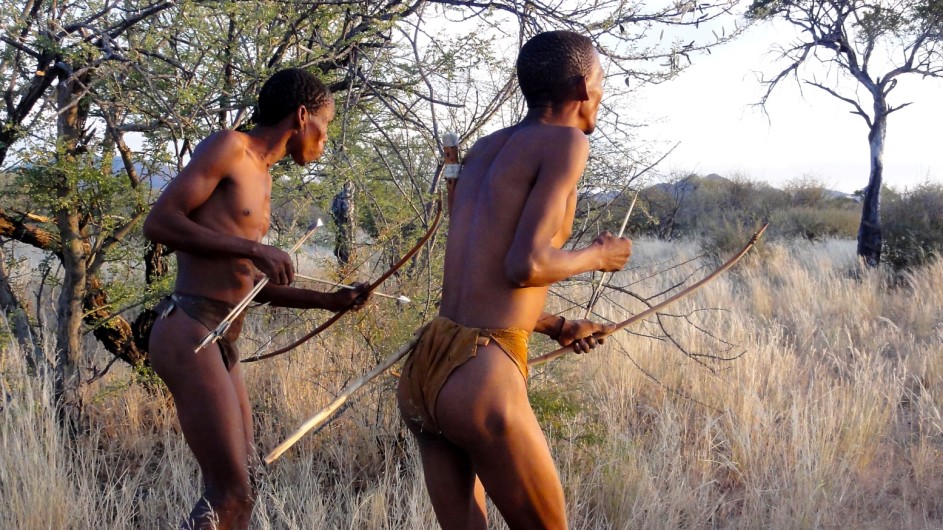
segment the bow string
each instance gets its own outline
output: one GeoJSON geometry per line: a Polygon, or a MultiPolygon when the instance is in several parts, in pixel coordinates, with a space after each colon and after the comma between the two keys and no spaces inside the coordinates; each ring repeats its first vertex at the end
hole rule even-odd
{"type": "MultiPolygon", "coordinates": [[[[406,264],[425,244],[436,231],[441,220],[442,208],[442,197],[440,193],[436,200],[436,213],[429,229],[408,252],[403,255],[393,266],[367,286],[366,292],[370,293],[406,264]]],[[[347,313],[351,309],[347,308],[337,312],[326,321],[291,344],[264,355],[256,355],[242,360],[243,363],[252,363],[277,356],[292,350],[316,336],[327,329],[347,313]]]]}

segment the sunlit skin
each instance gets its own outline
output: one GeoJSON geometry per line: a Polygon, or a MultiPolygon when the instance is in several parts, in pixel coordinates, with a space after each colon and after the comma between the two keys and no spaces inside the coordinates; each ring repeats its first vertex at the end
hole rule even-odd
{"type": "MultiPolygon", "coordinates": [[[[468,153],[455,192],[447,244],[441,315],[466,326],[478,328],[520,328],[554,336],[560,332],[559,319],[543,312],[550,284],[586,271],[620,271],[631,254],[631,241],[602,232],[588,247],[571,251],[560,249],[571,234],[577,198],[576,187],[587,162],[589,147],[587,135],[594,131],[602,92],[603,73],[597,55],[591,74],[582,78],[566,101],[532,109],[520,123],[479,140],[468,153]]],[[[562,488],[547,444],[528,401],[525,381],[512,361],[492,342],[450,375],[436,402],[436,416],[442,435],[422,432],[414,419],[421,413],[411,407],[402,386],[399,393],[402,416],[418,441],[430,497],[440,525],[445,529],[487,529],[484,498],[485,489],[512,529],[567,528],[562,488]]],[[[584,352],[600,343],[591,335],[607,330],[605,326],[584,320],[566,321],[558,342],[584,352]]]]}
{"type": "MultiPolygon", "coordinates": [[[[332,101],[313,113],[303,106],[274,126],[253,128],[250,132],[220,131],[198,144],[189,163],[161,194],[143,225],[147,238],[176,250],[178,270],[174,292],[205,297],[236,304],[264,274],[271,280],[255,299],[278,306],[327,309],[335,312],[348,307],[361,308],[366,298],[362,289],[327,293],[290,287],[294,274],[291,257],[283,250],[261,243],[270,224],[271,166],[288,155],[300,166],[318,159],[324,151],[328,125],[334,115],[334,105],[332,101]]],[[[173,394],[182,431],[201,468],[206,491],[183,525],[188,528],[248,529],[254,498],[249,465],[253,451],[252,418],[244,382],[238,362],[227,370],[215,343],[194,354],[194,349],[210,330],[181,311],[177,310],[156,321],[150,337],[151,364],[173,394]]]]}

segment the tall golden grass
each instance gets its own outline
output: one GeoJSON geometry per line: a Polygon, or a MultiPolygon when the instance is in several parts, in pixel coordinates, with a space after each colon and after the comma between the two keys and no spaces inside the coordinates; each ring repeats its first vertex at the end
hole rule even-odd
{"type": "MultiPolygon", "coordinates": [[[[713,354],[744,354],[731,362],[683,355],[654,321],[612,339],[602,351],[565,358],[535,372],[530,384],[532,400],[545,429],[564,481],[572,529],[633,528],[942,528],[943,514],[943,262],[891,282],[880,272],[857,270],[850,242],[821,244],[768,245],[762,259],[754,258],[670,310],[660,324],[688,354],[713,354]]],[[[131,371],[117,369],[85,389],[87,428],[73,437],[58,426],[49,381],[27,376],[21,353],[8,339],[0,363],[0,528],[171,528],[199,494],[199,471],[177,428],[171,399],[136,383],[131,371]]],[[[398,420],[393,402],[394,377],[386,376],[363,392],[339,419],[304,440],[263,473],[253,528],[414,529],[437,528],[423,485],[415,447],[398,420]]],[[[260,452],[269,449],[325,403],[350,379],[396,347],[416,323],[377,301],[369,312],[348,318],[346,329],[332,329],[327,337],[279,360],[246,366],[260,452]]],[[[636,242],[635,267],[612,280],[645,297],[661,291],[693,273],[688,265],[648,279],[656,263],[681,261],[697,254],[696,245],[636,242]]],[[[634,297],[613,292],[597,311],[616,321],[643,307],[634,297]]],[[[567,298],[586,300],[589,286],[573,283],[560,292],[567,298]]],[[[271,325],[257,316],[245,349],[271,325]]],[[[534,351],[544,351],[551,345],[535,338],[534,351]]],[[[552,309],[567,309],[561,298],[552,298],[552,309]]]]}

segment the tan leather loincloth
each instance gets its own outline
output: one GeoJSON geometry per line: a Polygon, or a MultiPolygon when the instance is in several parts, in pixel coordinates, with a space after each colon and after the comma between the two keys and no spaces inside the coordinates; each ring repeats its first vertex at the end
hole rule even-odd
{"type": "Polygon", "coordinates": [[[424,432],[441,433],[435,417],[435,407],[439,392],[453,371],[476,356],[478,346],[487,346],[492,339],[515,364],[526,381],[528,373],[527,360],[527,340],[529,332],[519,329],[487,329],[469,328],[456,323],[445,317],[439,316],[417,331],[419,340],[405,363],[402,374],[401,385],[405,385],[407,397],[421,414],[417,419],[424,432]]]}
{"type": "MultiPolygon", "coordinates": [[[[201,323],[209,331],[213,331],[233,309],[234,305],[226,302],[200,296],[174,293],[162,299],[155,308],[155,312],[162,318],[170,314],[174,308],[178,307],[191,318],[201,323]]],[[[236,345],[236,341],[243,327],[245,312],[244,310],[232,323],[216,343],[219,347],[224,364],[228,370],[240,361],[240,353],[236,345]]]]}

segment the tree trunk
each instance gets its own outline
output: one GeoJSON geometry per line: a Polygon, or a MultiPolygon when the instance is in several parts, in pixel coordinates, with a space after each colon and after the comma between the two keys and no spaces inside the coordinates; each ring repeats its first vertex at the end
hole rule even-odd
{"type": "Polygon", "coordinates": [[[80,382],[78,364],[82,356],[81,339],[81,329],[86,280],[86,270],[85,251],[79,228],[79,215],[68,208],[62,208],[57,214],[56,219],[62,241],[62,257],[64,276],[58,299],[58,317],[56,339],[56,398],[65,403],[78,403],[78,398],[76,391],[80,382]]]}
{"type": "Polygon", "coordinates": [[[38,375],[45,374],[47,363],[40,344],[36,341],[36,336],[26,312],[16,295],[11,286],[5,265],[2,251],[0,251],[0,309],[5,315],[15,339],[23,351],[30,373],[38,375]]]}
{"type": "MultiPolygon", "coordinates": [[[[148,247],[145,262],[145,278],[147,285],[151,285],[158,281],[168,273],[167,257],[169,250],[166,246],[151,242],[148,247]]],[[[134,338],[137,348],[142,354],[141,362],[145,365],[149,364],[148,352],[149,348],[149,336],[157,315],[153,309],[148,308],[140,313],[132,325],[134,333],[134,338]]]]}
{"type": "Polygon", "coordinates": [[[887,124],[887,106],[883,98],[875,98],[875,117],[868,137],[869,141],[871,166],[868,186],[864,190],[861,222],[859,228],[857,253],[865,262],[868,266],[875,267],[880,263],[881,252],[883,244],[880,217],[880,195],[882,187],[883,171],[883,155],[887,124]]]}
{"type": "Polygon", "coordinates": [[[80,405],[78,389],[80,383],[79,362],[82,356],[81,339],[81,328],[87,278],[87,251],[80,224],[80,215],[74,198],[78,191],[73,179],[69,179],[67,166],[74,161],[80,149],[88,109],[79,100],[78,92],[82,90],[78,80],[63,75],[58,84],[57,105],[58,113],[57,134],[59,142],[59,167],[51,177],[56,180],[56,192],[60,202],[55,213],[55,221],[59,231],[61,244],[61,253],[64,275],[57,303],[58,315],[56,339],[56,369],[55,392],[57,400],[63,405],[80,405]]]}
{"type": "Polygon", "coordinates": [[[223,87],[221,95],[220,104],[221,109],[218,114],[219,126],[220,130],[229,128],[227,107],[230,106],[235,83],[233,61],[235,42],[236,22],[234,17],[230,15],[225,51],[224,49],[225,62],[223,70],[223,87]]]}
{"type": "Polygon", "coordinates": [[[168,273],[168,266],[166,262],[166,258],[169,253],[169,249],[165,246],[158,243],[150,242],[147,248],[145,259],[145,280],[148,286],[158,281],[168,273]]]}

